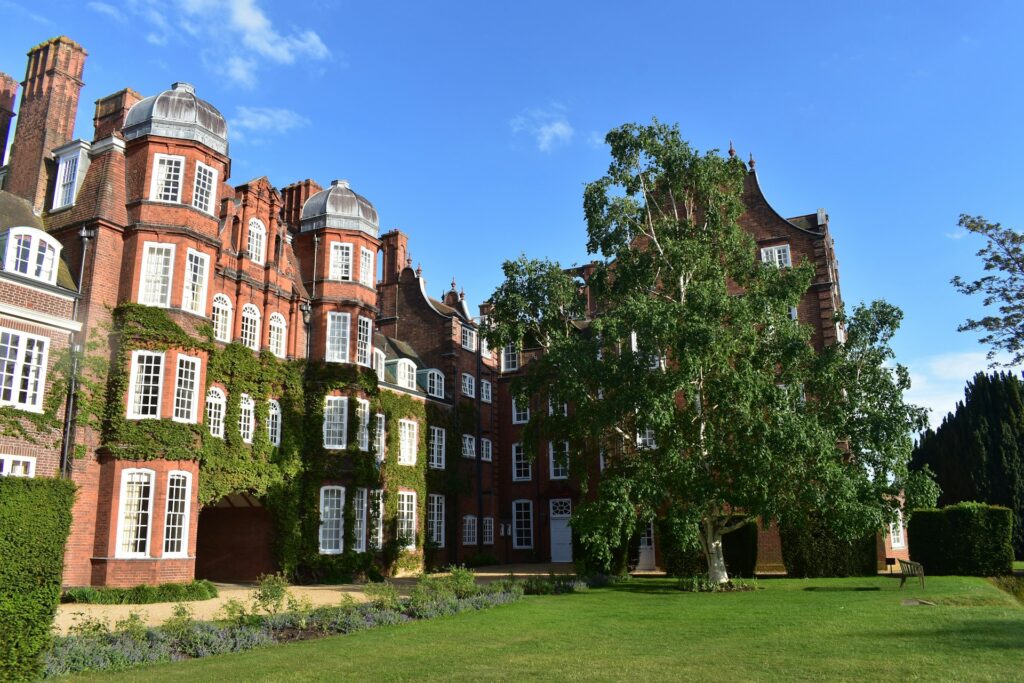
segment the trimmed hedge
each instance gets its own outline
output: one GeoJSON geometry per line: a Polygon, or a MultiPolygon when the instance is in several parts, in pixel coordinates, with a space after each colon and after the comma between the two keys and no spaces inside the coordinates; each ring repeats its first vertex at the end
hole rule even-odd
{"type": "Polygon", "coordinates": [[[872,533],[853,541],[844,540],[834,536],[821,520],[809,520],[802,524],[780,523],[779,528],[783,559],[788,576],[796,578],[809,578],[863,576],[875,576],[878,569],[876,534],[872,533]]]}
{"type": "Polygon", "coordinates": [[[0,477],[0,680],[28,680],[43,677],[43,655],[51,644],[51,627],[60,596],[65,544],[70,530],[72,506],[75,494],[75,484],[65,479],[0,477]]]}
{"type": "Polygon", "coordinates": [[[129,588],[87,587],[68,588],[62,595],[62,603],[107,604],[145,604],[167,602],[183,602],[208,600],[218,596],[217,588],[209,581],[202,579],[186,583],[168,583],[157,585],[141,585],[129,588]]]}
{"type": "Polygon", "coordinates": [[[922,509],[913,511],[908,528],[911,558],[923,565],[927,574],[937,575],[1001,576],[1012,573],[1013,551],[1011,542],[1013,517],[1010,508],[973,502],[965,502],[938,509],[922,509]]]}

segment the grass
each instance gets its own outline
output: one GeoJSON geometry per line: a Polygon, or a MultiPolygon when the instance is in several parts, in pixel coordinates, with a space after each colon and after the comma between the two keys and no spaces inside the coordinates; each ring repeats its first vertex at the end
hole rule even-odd
{"type": "Polygon", "coordinates": [[[528,597],[518,604],[442,619],[204,659],[159,665],[118,674],[82,676],[81,680],[211,681],[430,680],[753,680],[1006,680],[1019,678],[1024,637],[1024,606],[983,578],[929,577],[925,589],[909,585],[897,591],[898,581],[885,577],[808,580],[764,579],[755,593],[697,594],[674,591],[672,580],[639,578],[625,584],[570,595],[528,597]],[[920,598],[935,602],[935,606],[903,606],[903,599],[920,598]]]}
{"type": "Polygon", "coordinates": [[[1013,563],[1013,572],[1024,572],[1024,561],[1016,561],[1016,559],[1013,563]]]}

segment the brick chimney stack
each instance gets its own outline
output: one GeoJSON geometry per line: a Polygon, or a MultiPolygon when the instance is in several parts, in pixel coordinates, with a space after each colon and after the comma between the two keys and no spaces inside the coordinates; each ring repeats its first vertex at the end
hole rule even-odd
{"type": "Polygon", "coordinates": [[[48,181],[47,166],[52,150],[70,141],[73,135],[86,52],[79,44],[65,36],[59,36],[34,47],[28,53],[28,62],[19,111],[19,118],[10,155],[7,190],[30,201],[37,212],[43,211],[48,181]]]}
{"type": "Polygon", "coordinates": [[[280,190],[283,204],[282,213],[282,220],[292,229],[297,231],[300,227],[301,211],[304,204],[310,197],[323,189],[319,184],[309,178],[289,185],[280,190]]]}
{"type": "Polygon", "coordinates": [[[130,109],[143,98],[141,94],[130,88],[127,88],[97,100],[94,118],[94,140],[100,140],[109,137],[123,128],[124,122],[130,109]]]}
{"type": "Polygon", "coordinates": [[[383,284],[394,284],[398,282],[400,274],[407,264],[408,256],[408,236],[395,228],[381,236],[383,256],[383,284]]]}
{"type": "Polygon", "coordinates": [[[16,80],[8,74],[0,72],[0,166],[4,165],[9,135],[11,121],[15,115],[15,103],[18,84],[16,80]]]}

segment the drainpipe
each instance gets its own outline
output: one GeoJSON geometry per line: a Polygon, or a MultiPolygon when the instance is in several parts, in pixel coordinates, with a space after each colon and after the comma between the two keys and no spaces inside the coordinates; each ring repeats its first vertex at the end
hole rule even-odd
{"type": "Polygon", "coordinates": [[[320,234],[314,234],[314,254],[312,279],[310,296],[310,300],[307,304],[307,311],[303,312],[306,328],[307,335],[306,342],[306,360],[309,361],[312,348],[312,338],[311,315],[312,302],[316,300],[316,289],[318,256],[318,250],[320,239],[320,234]]]}
{"type": "MultiPolygon", "coordinates": [[[[75,401],[77,390],[77,376],[79,361],[83,348],[81,344],[76,343],[76,334],[72,332],[69,336],[69,342],[71,357],[71,363],[67,391],[60,457],[60,473],[62,478],[71,478],[71,462],[70,453],[71,445],[74,435],[74,423],[75,401]]],[[[79,232],[82,248],[78,280],[79,292],[73,303],[72,320],[77,322],[82,291],[89,240],[96,236],[96,230],[83,227],[79,232]]]]}
{"type": "MultiPolygon", "coordinates": [[[[477,330],[476,357],[476,396],[475,400],[476,406],[476,432],[475,436],[477,449],[476,468],[477,516],[477,543],[478,553],[482,552],[483,544],[483,493],[482,489],[483,479],[482,440],[482,394],[483,370],[482,355],[480,351],[480,343],[479,330],[477,330]]],[[[492,442],[492,468],[493,466],[493,440],[492,442]]]]}

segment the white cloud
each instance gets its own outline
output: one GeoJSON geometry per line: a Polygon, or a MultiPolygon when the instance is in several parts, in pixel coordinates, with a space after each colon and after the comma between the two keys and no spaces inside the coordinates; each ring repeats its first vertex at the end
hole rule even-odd
{"type": "Polygon", "coordinates": [[[591,147],[598,148],[605,146],[605,135],[597,131],[591,131],[587,137],[587,142],[591,147]]]}
{"type": "MultiPolygon", "coordinates": [[[[906,394],[906,398],[909,402],[927,408],[930,412],[930,421],[932,428],[937,427],[946,414],[953,411],[957,402],[963,400],[966,383],[979,371],[987,372],[989,363],[985,351],[965,351],[944,353],[923,357],[907,363],[910,373],[912,387],[906,394]]],[[[996,360],[1007,361],[1007,357],[997,356],[996,360]]]]}
{"type": "Polygon", "coordinates": [[[945,233],[945,235],[948,239],[955,240],[959,240],[965,237],[970,233],[963,229],[948,233],[945,233]]]}
{"type": "MultiPolygon", "coordinates": [[[[261,7],[261,0],[126,0],[125,10],[150,25],[145,39],[155,46],[163,46],[172,41],[203,50],[203,62],[207,67],[243,88],[254,88],[258,81],[258,72],[267,63],[292,65],[300,58],[323,61],[331,57],[331,52],[315,30],[292,27],[287,31],[280,30],[261,7]],[[168,16],[175,17],[175,25],[168,20],[168,16]]],[[[119,10],[103,2],[91,2],[90,6],[96,11],[108,14],[119,10]]]]}
{"type": "Polygon", "coordinates": [[[513,133],[525,133],[535,138],[539,151],[550,152],[554,147],[567,144],[571,141],[575,132],[568,120],[563,106],[553,103],[548,109],[530,109],[512,119],[510,123],[513,133]]]}
{"type": "Polygon", "coordinates": [[[29,10],[17,3],[6,0],[0,0],[0,9],[16,13],[26,17],[31,20],[44,25],[53,25],[54,22],[47,17],[29,10]]]}
{"type": "Polygon", "coordinates": [[[309,125],[309,119],[291,110],[283,108],[240,106],[236,117],[231,120],[231,125],[234,130],[243,130],[255,132],[286,132],[292,129],[309,125]]]}
{"type": "Polygon", "coordinates": [[[119,23],[123,24],[127,23],[127,17],[117,8],[109,4],[102,2],[88,2],[87,7],[96,12],[104,15],[119,23]]]}

